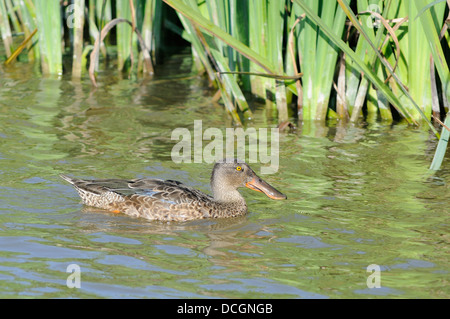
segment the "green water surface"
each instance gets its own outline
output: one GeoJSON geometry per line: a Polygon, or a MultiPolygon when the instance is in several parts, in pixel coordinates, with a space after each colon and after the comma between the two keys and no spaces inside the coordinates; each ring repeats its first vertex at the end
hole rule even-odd
{"type": "MultiPolygon", "coordinates": [[[[222,106],[211,103],[212,92],[203,78],[191,74],[189,57],[175,57],[162,66],[154,79],[134,80],[119,77],[115,70],[99,74],[100,87],[94,90],[86,77],[80,82],[64,79],[41,78],[31,66],[19,64],[0,73],[0,298],[348,298],[449,298],[449,257],[450,163],[448,155],[440,172],[428,172],[437,140],[427,129],[378,123],[352,125],[330,124],[326,126],[308,125],[293,132],[280,132],[279,171],[262,177],[288,196],[287,201],[273,201],[260,193],[242,189],[251,213],[242,218],[225,220],[205,220],[182,223],[160,223],[87,209],[81,205],[76,191],[59,177],[59,173],[88,178],[126,178],[149,177],[179,180],[208,193],[212,163],[173,163],[170,153],[175,143],[170,134],[177,127],[193,128],[194,120],[203,120],[203,128],[214,127],[222,130],[233,125],[222,106]],[[67,288],[68,268],[73,263],[81,269],[81,288],[67,288]],[[377,264],[380,270],[380,288],[369,288],[367,266],[377,264]]],[[[246,127],[271,128],[277,124],[264,107],[255,105],[254,119],[245,123],[246,127]]],[[[257,173],[261,165],[252,164],[257,173]]]]}

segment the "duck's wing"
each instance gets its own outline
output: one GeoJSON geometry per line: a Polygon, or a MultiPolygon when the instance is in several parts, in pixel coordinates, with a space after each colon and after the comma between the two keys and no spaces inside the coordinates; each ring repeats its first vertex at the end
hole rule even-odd
{"type": "MultiPolygon", "coordinates": [[[[150,179],[137,179],[135,180],[129,181],[127,185],[129,190],[134,194],[148,196],[157,200],[167,201],[173,204],[179,204],[200,201],[210,201],[212,197],[202,192],[180,182],[172,180],[150,179]]],[[[118,192],[123,191],[119,189],[118,192]]]]}
{"type": "Polygon", "coordinates": [[[128,182],[128,186],[133,192],[133,194],[125,197],[131,202],[133,202],[132,209],[128,206],[123,209],[118,205],[118,210],[133,216],[140,216],[149,219],[154,219],[166,221],[174,220],[181,221],[210,217],[214,207],[212,197],[202,192],[177,181],[169,180],[147,179],[139,179],[128,182]]]}
{"type": "Polygon", "coordinates": [[[88,180],[72,178],[65,175],[60,176],[78,189],[98,195],[101,195],[107,192],[113,192],[123,196],[129,196],[133,195],[148,196],[157,199],[164,199],[169,200],[173,203],[185,203],[198,200],[211,200],[211,196],[177,181],[172,180],[152,179],[132,179],[128,180],[124,179],[108,179],[88,180]]]}

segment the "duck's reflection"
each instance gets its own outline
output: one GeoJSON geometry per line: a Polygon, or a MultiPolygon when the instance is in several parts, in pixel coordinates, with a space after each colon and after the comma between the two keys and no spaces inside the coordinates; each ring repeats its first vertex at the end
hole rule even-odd
{"type": "MultiPolygon", "coordinates": [[[[258,246],[253,244],[252,238],[257,239],[265,238],[269,242],[273,237],[272,229],[264,223],[256,221],[251,217],[252,213],[242,216],[232,218],[204,219],[185,222],[168,222],[150,221],[140,218],[135,218],[123,215],[118,215],[90,207],[85,207],[77,213],[79,217],[76,228],[88,234],[95,234],[104,233],[125,238],[137,239],[146,245],[154,246],[164,246],[169,245],[181,247],[197,253],[200,253],[216,266],[223,266],[228,268],[233,264],[240,264],[236,255],[245,256],[258,255],[258,246]]],[[[153,256],[148,254],[148,250],[124,250],[122,245],[107,245],[101,249],[114,253],[144,259],[153,259],[153,256]]],[[[89,249],[95,249],[99,247],[85,247],[89,249]]]]}

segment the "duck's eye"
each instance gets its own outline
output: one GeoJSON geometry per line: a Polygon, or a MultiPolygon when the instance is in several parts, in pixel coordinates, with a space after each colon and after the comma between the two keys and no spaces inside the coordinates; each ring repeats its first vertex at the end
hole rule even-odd
{"type": "Polygon", "coordinates": [[[237,166],[236,169],[237,171],[241,171],[242,169],[242,167],[241,166],[237,166]]]}

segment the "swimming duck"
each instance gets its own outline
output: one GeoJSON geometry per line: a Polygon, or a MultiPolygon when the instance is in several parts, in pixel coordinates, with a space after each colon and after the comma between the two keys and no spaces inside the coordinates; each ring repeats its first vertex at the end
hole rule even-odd
{"type": "Polygon", "coordinates": [[[213,195],[211,196],[177,181],[156,179],[135,179],[127,180],[117,179],[85,180],[73,178],[61,174],[60,176],[75,187],[85,205],[99,208],[115,213],[122,213],[136,217],[142,217],[150,220],[171,221],[183,221],[208,218],[223,218],[240,216],[247,213],[247,206],[245,200],[239,192],[238,188],[247,187],[258,192],[262,192],[270,198],[279,200],[288,198],[259,177],[255,173],[247,164],[236,159],[219,161],[214,166],[211,177],[211,188],[213,195]]]}

